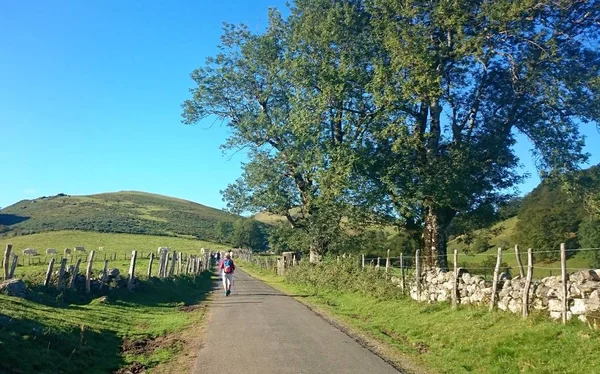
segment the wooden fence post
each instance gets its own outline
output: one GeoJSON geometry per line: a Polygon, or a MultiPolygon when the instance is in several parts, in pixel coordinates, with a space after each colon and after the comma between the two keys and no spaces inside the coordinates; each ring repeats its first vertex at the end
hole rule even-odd
{"type": "Polygon", "coordinates": [[[147,273],[148,278],[150,279],[152,275],[152,267],[154,259],[154,253],[152,252],[151,251],[149,261],[149,265],[147,273]]]}
{"type": "Polygon", "coordinates": [[[495,268],[494,273],[492,288],[492,293],[489,308],[490,312],[494,309],[496,296],[497,287],[501,262],[502,253],[502,249],[499,247],[498,249],[497,260],[495,268]]]}
{"type": "Polygon", "coordinates": [[[405,290],[405,274],[404,270],[403,253],[400,253],[400,263],[401,281],[401,291],[404,296],[405,290]]]}
{"type": "Polygon", "coordinates": [[[362,268],[364,271],[365,267],[365,255],[363,254],[361,255],[362,259],[362,268]]]}
{"type": "Polygon", "coordinates": [[[163,267],[164,255],[164,251],[160,251],[159,253],[158,266],[158,271],[157,276],[158,278],[162,278],[163,267]]]}
{"type": "Polygon", "coordinates": [[[177,274],[180,275],[182,271],[182,254],[180,251],[178,254],[178,267],[177,274]]]}
{"type": "Polygon", "coordinates": [[[61,290],[63,287],[63,278],[65,273],[66,263],[67,265],[67,260],[66,258],[62,258],[60,267],[58,281],[56,287],[57,290],[61,290]]]}
{"type": "Polygon", "coordinates": [[[168,251],[165,256],[164,262],[163,271],[162,277],[165,278],[168,276],[168,273],[170,261],[169,262],[170,258],[168,251]]]}
{"type": "Polygon", "coordinates": [[[561,283],[562,293],[562,321],[565,325],[567,321],[568,307],[568,292],[566,262],[566,247],[565,243],[561,243],[560,247],[561,259],[561,277],[562,285],[561,283]]]}
{"type": "Polygon", "coordinates": [[[44,287],[47,287],[50,282],[52,273],[53,267],[55,260],[55,258],[52,258],[48,266],[48,267],[45,280],[44,283],[44,287]]]}
{"type": "Polygon", "coordinates": [[[78,259],[74,268],[73,272],[72,272],[70,281],[68,287],[70,289],[74,287],[75,281],[77,277],[81,261],[81,259],[78,259]]]}
{"type": "Polygon", "coordinates": [[[416,252],[415,263],[416,268],[415,271],[416,287],[417,301],[420,301],[420,297],[421,279],[421,261],[420,256],[421,250],[419,249],[418,248],[416,252]]]}
{"type": "Polygon", "coordinates": [[[526,319],[529,313],[529,291],[532,279],[533,267],[533,259],[532,248],[528,248],[527,257],[528,262],[527,265],[527,276],[522,298],[523,302],[523,307],[522,314],[524,319],[526,319]]]}
{"type": "Polygon", "coordinates": [[[18,257],[20,256],[15,255],[13,259],[13,261],[10,270],[9,275],[9,279],[11,279],[14,277],[14,273],[18,263],[18,257]]]}
{"type": "Polygon", "coordinates": [[[7,243],[6,248],[4,255],[3,267],[4,273],[4,280],[10,279],[9,277],[10,255],[12,251],[12,244],[8,244],[7,243]]]}
{"type": "Polygon", "coordinates": [[[386,258],[386,268],[385,266],[386,279],[387,279],[390,266],[390,251],[388,248],[386,258]]]}
{"type": "Polygon", "coordinates": [[[107,274],[108,268],[108,260],[104,260],[103,270],[102,272],[102,276],[100,280],[99,289],[102,289],[104,284],[105,283],[108,276],[107,274]]]}
{"type": "Polygon", "coordinates": [[[168,274],[169,277],[171,277],[173,276],[175,267],[176,259],[177,252],[174,250],[172,254],[172,259],[168,274]]]}
{"type": "Polygon", "coordinates": [[[520,279],[524,277],[524,273],[523,266],[520,256],[519,245],[515,245],[515,253],[518,267],[520,279]]]}
{"type": "Polygon", "coordinates": [[[133,284],[135,269],[135,264],[137,257],[137,250],[133,250],[132,253],[130,265],[129,270],[129,276],[128,283],[127,287],[129,291],[133,291],[133,284]]]}
{"type": "Polygon", "coordinates": [[[454,248],[453,265],[453,277],[452,300],[452,309],[456,309],[457,308],[458,298],[458,264],[457,266],[458,258],[458,250],[454,248]]]}
{"type": "Polygon", "coordinates": [[[92,250],[89,255],[87,268],[86,271],[86,293],[90,293],[91,291],[91,274],[93,262],[95,252],[96,251],[92,250]]]}

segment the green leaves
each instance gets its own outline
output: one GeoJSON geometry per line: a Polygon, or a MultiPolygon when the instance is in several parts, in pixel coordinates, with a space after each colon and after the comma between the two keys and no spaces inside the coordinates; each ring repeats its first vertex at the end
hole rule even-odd
{"type": "Polygon", "coordinates": [[[514,195],[514,186],[522,179],[514,149],[516,134],[525,134],[534,145],[537,165],[546,176],[560,175],[577,168],[588,157],[583,152],[583,139],[578,130],[580,123],[598,123],[600,116],[600,97],[600,56],[598,52],[600,8],[598,1],[579,2],[497,1],[467,0],[448,1],[396,0],[297,0],[285,20],[276,10],[271,10],[267,31],[256,35],[243,26],[225,25],[220,53],[191,74],[197,85],[183,107],[184,123],[191,124],[211,115],[226,122],[232,131],[224,149],[229,150],[247,149],[249,156],[242,178],[223,191],[231,211],[265,211],[286,216],[291,227],[303,231],[306,246],[325,252],[344,236],[339,224],[345,216],[364,223],[384,219],[410,230],[412,236],[425,225],[422,245],[434,255],[444,252],[448,226],[456,216],[467,216],[486,207],[496,207],[514,195]]]}

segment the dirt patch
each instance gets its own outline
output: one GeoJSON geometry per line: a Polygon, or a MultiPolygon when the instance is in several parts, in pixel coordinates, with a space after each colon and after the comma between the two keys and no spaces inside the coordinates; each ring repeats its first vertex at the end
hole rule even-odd
{"type": "Polygon", "coordinates": [[[429,347],[425,344],[422,342],[417,342],[413,344],[418,351],[420,354],[427,353],[429,352],[429,347]]]}
{"type": "Polygon", "coordinates": [[[132,340],[127,340],[123,341],[121,349],[124,354],[131,354],[135,355],[150,354],[159,348],[164,348],[171,347],[177,344],[183,343],[183,341],[175,337],[171,336],[163,336],[155,338],[144,338],[132,340]]]}
{"type": "Polygon", "coordinates": [[[114,374],[141,374],[146,373],[146,369],[143,364],[142,364],[138,362],[134,362],[126,367],[124,367],[114,372],[114,374]]]}

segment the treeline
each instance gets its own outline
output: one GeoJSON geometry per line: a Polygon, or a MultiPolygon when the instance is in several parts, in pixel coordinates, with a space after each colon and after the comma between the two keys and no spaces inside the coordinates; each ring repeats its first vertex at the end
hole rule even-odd
{"type": "Polygon", "coordinates": [[[581,122],[598,124],[600,117],[600,54],[597,48],[600,32],[600,1],[564,1],[559,8],[552,3],[504,0],[492,1],[296,0],[285,18],[277,9],[270,9],[268,27],[261,33],[242,25],[224,25],[219,52],[191,74],[194,84],[190,99],[183,102],[183,123],[193,124],[213,116],[227,122],[231,134],[223,148],[231,150],[247,149],[249,158],[240,178],[222,192],[230,212],[267,212],[285,217],[288,223],[271,233],[272,247],[307,251],[313,261],[327,253],[343,251],[352,246],[370,246],[379,251],[403,238],[423,249],[425,265],[446,267],[447,235],[463,232],[483,224],[488,211],[498,212],[515,194],[514,188],[523,178],[514,149],[517,134],[525,134],[534,146],[536,162],[545,179],[561,181],[587,159],[579,126],[581,122]],[[391,225],[402,237],[381,234],[391,225]]]}

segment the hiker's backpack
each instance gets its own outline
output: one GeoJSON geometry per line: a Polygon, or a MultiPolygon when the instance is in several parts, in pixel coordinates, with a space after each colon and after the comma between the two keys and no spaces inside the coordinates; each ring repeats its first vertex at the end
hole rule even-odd
{"type": "Polygon", "coordinates": [[[227,274],[232,273],[233,271],[233,263],[231,259],[226,259],[223,264],[224,266],[224,273],[227,274]]]}

